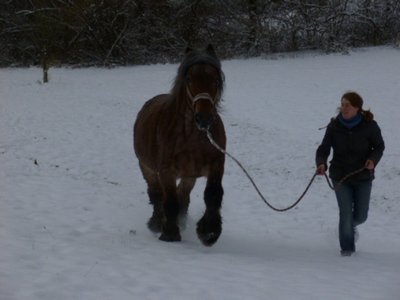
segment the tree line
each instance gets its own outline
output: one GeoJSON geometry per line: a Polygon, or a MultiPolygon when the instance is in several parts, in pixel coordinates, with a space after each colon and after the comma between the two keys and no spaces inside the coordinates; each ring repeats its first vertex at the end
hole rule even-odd
{"type": "Polygon", "coordinates": [[[52,64],[87,65],[124,65],[171,62],[179,60],[184,48],[188,45],[198,47],[208,43],[214,44],[220,57],[227,58],[241,56],[252,57],[270,53],[302,50],[345,51],[351,47],[357,47],[400,42],[400,2],[396,0],[323,0],[319,1],[305,0],[293,1],[287,0],[96,0],[3,0],[0,3],[0,66],[52,64]]]}

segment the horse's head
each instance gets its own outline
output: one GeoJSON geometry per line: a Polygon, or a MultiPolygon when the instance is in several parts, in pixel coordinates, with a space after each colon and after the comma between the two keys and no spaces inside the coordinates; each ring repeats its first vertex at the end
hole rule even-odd
{"type": "Polygon", "coordinates": [[[212,124],[220,101],[223,88],[224,77],[221,69],[221,65],[214,51],[213,47],[210,44],[205,51],[199,51],[187,48],[185,58],[180,66],[178,74],[184,78],[182,85],[180,88],[185,95],[187,102],[192,109],[194,114],[195,125],[201,130],[208,130],[212,124]]]}
{"type": "Polygon", "coordinates": [[[197,126],[200,130],[208,129],[212,124],[214,117],[216,103],[219,101],[220,95],[220,84],[221,84],[217,70],[213,66],[206,64],[196,64],[189,68],[185,78],[186,84],[187,94],[194,111],[194,119],[197,126]]]}

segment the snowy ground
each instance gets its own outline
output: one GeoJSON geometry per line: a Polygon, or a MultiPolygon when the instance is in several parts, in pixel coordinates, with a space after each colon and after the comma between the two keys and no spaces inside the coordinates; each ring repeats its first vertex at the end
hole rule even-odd
{"type": "Polygon", "coordinates": [[[224,181],[223,230],[220,240],[211,248],[204,247],[195,236],[195,225],[205,209],[202,198],[204,180],[200,178],[193,192],[188,224],[181,243],[163,243],[145,227],[152,208],[148,205],[145,185],[132,150],[132,125],[136,114],[145,101],[154,95],[169,91],[178,65],[160,65],[107,69],[50,69],[50,84],[40,84],[40,69],[0,69],[0,300],[49,300],[202,299],[334,300],[400,300],[400,204],[399,187],[400,165],[400,136],[398,127],[400,111],[400,50],[383,47],[357,50],[348,55],[323,55],[303,54],[273,58],[223,61],[226,83],[223,117],[228,137],[228,151],[238,158],[253,176],[267,198],[276,206],[285,207],[298,198],[314,172],[314,153],[324,134],[323,128],[335,113],[342,93],[350,89],[360,92],[381,127],[386,144],[386,150],[376,173],[372,195],[369,219],[361,228],[355,257],[340,257],[337,234],[338,212],[335,197],[322,177],[318,177],[304,199],[297,208],[285,213],[272,212],[258,197],[248,180],[232,160],[227,159],[224,181]]]}

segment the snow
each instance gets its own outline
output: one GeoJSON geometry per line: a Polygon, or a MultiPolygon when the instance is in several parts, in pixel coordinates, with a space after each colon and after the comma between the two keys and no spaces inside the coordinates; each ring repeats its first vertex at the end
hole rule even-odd
{"type": "Polygon", "coordinates": [[[204,210],[203,195],[205,180],[199,179],[192,193],[188,223],[182,234],[182,243],[164,243],[147,229],[146,222],[151,213],[144,182],[132,149],[132,125],[138,111],[146,100],[157,94],[169,91],[177,69],[176,64],[127,67],[111,69],[50,69],[50,83],[40,84],[41,70],[37,68],[0,70],[0,300],[127,299],[230,299],[311,300],[315,299],[388,300],[400,299],[400,198],[398,189],[400,170],[400,137],[398,127],[400,84],[400,51],[391,47],[361,48],[347,55],[336,54],[324,55],[309,53],[273,57],[222,61],[226,82],[222,115],[228,136],[228,151],[245,166],[269,201],[278,208],[290,205],[300,196],[313,174],[315,151],[324,134],[323,128],[335,114],[342,94],[348,90],[356,90],[364,97],[365,107],[372,110],[381,128],[386,144],[386,150],[377,170],[372,192],[369,220],[359,228],[360,234],[355,257],[340,257],[337,234],[338,212],[335,196],[321,176],[317,178],[305,197],[295,209],[282,213],[274,212],[263,203],[240,168],[228,157],[223,184],[225,192],[222,213],[224,222],[222,235],[214,247],[204,247],[196,236],[195,227],[204,210]]]}

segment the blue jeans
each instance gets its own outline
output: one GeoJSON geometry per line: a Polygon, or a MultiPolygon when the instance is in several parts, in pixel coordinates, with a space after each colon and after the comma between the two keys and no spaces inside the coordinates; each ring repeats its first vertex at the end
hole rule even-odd
{"type": "Polygon", "coordinates": [[[334,187],[338,189],[335,191],[339,209],[339,236],[340,246],[342,250],[351,251],[355,251],[354,232],[355,227],[365,222],[368,216],[370,197],[372,184],[372,180],[355,183],[344,183],[339,186],[337,181],[333,181],[334,187]]]}

